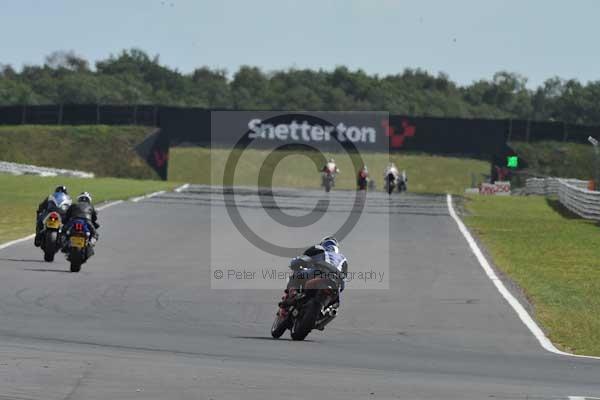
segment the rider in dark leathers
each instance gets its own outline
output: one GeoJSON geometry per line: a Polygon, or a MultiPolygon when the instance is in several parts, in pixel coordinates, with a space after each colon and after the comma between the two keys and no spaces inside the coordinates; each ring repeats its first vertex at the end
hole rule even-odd
{"type": "Polygon", "coordinates": [[[69,207],[66,214],[66,225],[69,227],[73,219],[82,219],[87,220],[92,236],[97,239],[98,235],[97,230],[100,226],[97,222],[97,213],[92,203],[92,199],[90,193],[84,192],[77,197],[77,202],[69,207]]]}

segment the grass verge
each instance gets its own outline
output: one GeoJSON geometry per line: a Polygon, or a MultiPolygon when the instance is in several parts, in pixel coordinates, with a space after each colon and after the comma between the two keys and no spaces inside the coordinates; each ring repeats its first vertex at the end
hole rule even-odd
{"type": "Polygon", "coordinates": [[[72,195],[88,190],[92,195],[95,203],[110,200],[123,199],[155,191],[173,188],[176,184],[172,182],[150,181],[110,178],[85,179],[75,178],[24,176],[16,176],[0,174],[0,211],[0,243],[15,239],[32,233],[35,229],[35,212],[39,203],[52,192],[55,187],[61,184],[66,185],[72,195]]]}
{"type": "MultiPolygon", "coordinates": [[[[368,167],[372,178],[376,180],[378,191],[383,189],[383,171],[390,158],[394,161],[400,170],[406,169],[409,180],[408,185],[409,191],[415,192],[444,193],[448,192],[463,194],[465,188],[470,186],[472,173],[478,176],[484,173],[489,173],[489,163],[479,160],[423,155],[391,155],[380,153],[360,153],[368,167]]],[[[209,150],[205,148],[193,147],[171,148],[169,171],[169,179],[184,182],[207,184],[222,184],[224,169],[230,151],[222,149],[209,150]]],[[[304,152],[283,152],[279,155],[285,156],[279,164],[272,163],[264,164],[268,173],[273,172],[273,186],[316,188],[320,187],[320,176],[311,158],[318,159],[316,153],[304,152]]],[[[243,153],[236,169],[235,183],[239,185],[256,185],[259,171],[270,151],[248,150],[243,153]]],[[[341,171],[336,182],[336,187],[340,189],[354,189],[356,173],[350,157],[346,154],[325,154],[327,158],[334,156],[341,171]]]]}
{"type": "Polygon", "coordinates": [[[600,229],[595,223],[577,218],[562,209],[558,201],[541,197],[482,197],[469,198],[465,203],[470,215],[464,218],[465,222],[489,250],[497,267],[521,287],[535,308],[535,317],[543,327],[553,343],[563,350],[579,354],[600,356],[600,229]]]}
{"type": "Polygon", "coordinates": [[[134,152],[134,146],[140,143],[155,128],[136,126],[107,126],[103,125],[83,126],[53,125],[24,125],[20,126],[0,126],[0,160],[58,168],[74,169],[93,172],[98,176],[105,176],[141,179],[158,179],[156,173],[134,152]]]}

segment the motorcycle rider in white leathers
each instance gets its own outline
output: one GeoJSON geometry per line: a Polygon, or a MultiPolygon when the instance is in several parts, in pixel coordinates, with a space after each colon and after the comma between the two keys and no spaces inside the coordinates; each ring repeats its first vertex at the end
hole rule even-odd
{"type": "Polygon", "coordinates": [[[390,162],[387,166],[384,171],[384,178],[388,178],[387,177],[390,173],[393,174],[395,179],[397,179],[399,176],[399,172],[396,166],[393,162],[390,162]]]}
{"type": "MultiPolygon", "coordinates": [[[[337,298],[333,301],[332,306],[337,309],[340,305],[341,301],[340,293],[345,289],[345,280],[348,269],[348,265],[346,257],[339,251],[339,242],[333,237],[326,237],[317,245],[312,246],[305,251],[302,256],[293,258],[290,263],[290,267],[293,271],[300,265],[308,263],[316,263],[314,264],[324,263],[328,265],[329,269],[337,271],[339,278],[339,290],[337,298]]],[[[285,314],[287,306],[286,302],[289,287],[293,285],[293,278],[291,278],[282,300],[279,304],[285,314]]]]}
{"type": "Polygon", "coordinates": [[[335,175],[336,173],[337,175],[340,171],[335,162],[334,158],[330,158],[323,168],[322,167],[322,172],[329,172],[335,175]]]}
{"type": "Polygon", "coordinates": [[[384,175],[384,180],[387,181],[387,178],[390,173],[394,175],[394,181],[401,182],[406,184],[407,180],[406,172],[403,169],[402,173],[399,172],[396,166],[393,162],[390,162],[385,169],[384,172],[383,177],[384,175]]]}

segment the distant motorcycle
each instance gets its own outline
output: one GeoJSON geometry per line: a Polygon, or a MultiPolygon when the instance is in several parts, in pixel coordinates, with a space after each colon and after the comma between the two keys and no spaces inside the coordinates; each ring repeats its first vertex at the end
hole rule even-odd
{"type": "Polygon", "coordinates": [[[336,175],[335,171],[333,171],[327,168],[325,168],[322,172],[322,185],[325,189],[325,192],[330,192],[331,188],[335,186],[335,181],[336,175]]]}
{"type": "Polygon", "coordinates": [[[64,251],[67,255],[67,259],[70,263],[70,272],[79,272],[82,266],[94,253],[94,245],[90,228],[87,221],[83,219],[75,219],[67,225],[65,236],[65,244],[64,251]]]}
{"type": "Polygon", "coordinates": [[[408,179],[405,171],[403,170],[399,177],[397,185],[398,189],[399,192],[403,192],[407,190],[407,181],[408,179]]]}
{"type": "Polygon", "coordinates": [[[361,170],[358,175],[357,180],[358,191],[366,190],[369,185],[369,181],[368,172],[363,171],[361,170]]]}
{"type": "Polygon", "coordinates": [[[407,179],[405,171],[400,174],[395,173],[390,171],[386,173],[384,182],[385,190],[389,195],[397,188],[398,192],[402,192],[407,190],[407,179]]]}
{"type": "Polygon", "coordinates": [[[396,174],[390,172],[386,174],[385,181],[385,189],[388,194],[392,193],[396,187],[398,179],[396,174]]]}
{"type": "Polygon", "coordinates": [[[326,266],[319,264],[310,264],[310,258],[306,258],[306,265],[295,269],[293,278],[288,286],[287,295],[281,303],[271,330],[272,338],[279,338],[289,329],[293,340],[299,341],[304,340],[313,329],[323,330],[328,323],[335,318],[337,311],[337,304],[332,304],[338,298],[339,278],[337,272],[330,269],[326,266]]]}
{"type": "Polygon", "coordinates": [[[58,192],[48,198],[48,207],[46,213],[42,221],[43,228],[40,234],[42,234],[41,248],[44,253],[44,260],[47,262],[52,262],[56,253],[60,250],[60,246],[64,215],[72,203],[71,199],[68,195],[58,192]]]}

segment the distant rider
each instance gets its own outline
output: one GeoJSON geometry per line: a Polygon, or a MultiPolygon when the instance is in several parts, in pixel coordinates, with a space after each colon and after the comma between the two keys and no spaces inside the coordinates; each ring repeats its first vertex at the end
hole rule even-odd
{"type": "Polygon", "coordinates": [[[398,185],[402,185],[404,187],[404,191],[406,189],[407,177],[406,173],[404,170],[400,173],[396,166],[393,162],[390,162],[387,166],[384,171],[384,179],[387,181],[389,173],[393,175],[395,181],[397,181],[398,185]]]}
{"type": "Polygon", "coordinates": [[[37,247],[41,246],[42,236],[40,233],[43,228],[43,220],[47,213],[49,206],[49,202],[52,197],[58,197],[59,194],[63,194],[68,197],[68,191],[66,186],[62,185],[56,187],[53,194],[45,198],[38,206],[36,213],[36,234],[34,240],[34,245],[37,247]]]}
{"type": "MultiPolygon", "coordinates": [[[[328,265],[332,271],[337,271],[339,287],[338,297],[333,300],[331,305],[338,310],[341,302],[340,293],[344,290],[345,284],[345,280],[348,270],[348,265],[346,257],[339,251],[339,242],[333,237],[326,237],[321,240],[319,244],[310,247],[304,251],[303,256],[293,258],[290,263],[290,268],[295,272],[301,265],[306,265],[323,263],[328,265]]],[[[279,304],[283,312],[287,312],[288,305],[286,301],[288,297],[289,288],[296,286],[293,276],[289,281],[282,300],[279,304]]]]}
{"type": "Polygon", "coordinates": [[[322,172],[332,174],[338,174],[340,171],[335,162],[334,158],[330,158],[326,164],[324,166],[321,171],[322,172]]]}
{"type": "Polygon", "coordinates": [[[77,196],[77,202],[69,207],[66,216],[66,225],[69,226],[74,219],[83,219],[87,221],[92,236],[96,239],[98,238],[98,234],[96,230],[101,226],[97,222],[97,213],[92,203],[92,199],[91,194],[87,192],[84,192],[77,196]]]}
{"type": "Polygon", "coordinates": [[[387,166],[384,171],[384,177],[387,178],[387,177],[390,173],[395,177],[393,178],[398,178],[399,176],[399,172],[396,166],[393,162],[390,162],[387,166]]]}
{"type": "Polygon", "coordinates": [[[361,169],[359,171],[357,177],[357,184],[359,188],[361,188],[361,184],[364,180],[365,184],[365,189],[368,182],[369,173],[366,165],[363,165],[361,169]]]}

